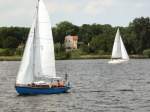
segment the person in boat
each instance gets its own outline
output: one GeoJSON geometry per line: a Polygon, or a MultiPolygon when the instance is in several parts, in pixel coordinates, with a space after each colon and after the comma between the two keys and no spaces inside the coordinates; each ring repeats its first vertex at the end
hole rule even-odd
{"type": "Polygon", "coordinates": [[[52,82],[51,85],[51,87],[64,87],[64,82],[63,81],[57,80],[56,82],[52,82]]]}
{"type": "Polygon", "coordinates": [[[58,83],[55,81],[54,80],[51,84],[51,87],[58,87],[58,83]]]}
{"type": "Polygon", "coordinates": [[[60,87],[60,82],[61,81],[57,80],[58,87],[60,87]]]}
{"type": "Polygon", "coordinates": [[[58,80],[57,79],[58,87],[64,87],[64,83],[66,82],[58,80]]]}
{"type": "Polygon", "coordinates": [[[35,83],[31,83],[31,86],[34,87],[36,86],[35,83]]]}

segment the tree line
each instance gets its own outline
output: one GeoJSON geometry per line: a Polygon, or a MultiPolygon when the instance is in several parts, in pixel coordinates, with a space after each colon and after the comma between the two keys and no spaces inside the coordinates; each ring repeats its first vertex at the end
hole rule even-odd
{"type": "MultiPolygon", "coordinates": [[[[66,21],[61,22],[54,27],[52,28],[55,46],[55,51],[59,53],[59,49],[64,52],[64,37],[67,35],[78,35],[79,39],[79,49],[80,49],[84,52],[91,53],[102,52],[105,54],[109,54],[111,53],[114,40],[117,29],[118,28],[120,28],[120,32],[125,45],[127,50],[129,54],[142,54],[145,50],[150,49],[150,18],[148,17],[141,17],[139,18],[135,18],[132,22],[131,21],[127,27],[118,26],[114,27],[108,24],[103,25],[94,23],[95,24],[84,24],[80,26],[75,25],[70,22],[66,21]]],[[[28,36],[29,30],[29,28],[21,27],[1,27],[0,30],[0,51],[1,53],[1,49],[13,49],[14,51],[15,52],[19,45],[24,45],[28,36]]]]}

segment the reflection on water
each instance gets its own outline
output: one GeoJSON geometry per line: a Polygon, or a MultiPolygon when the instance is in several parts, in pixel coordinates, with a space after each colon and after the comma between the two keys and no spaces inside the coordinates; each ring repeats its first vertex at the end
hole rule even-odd
{"type": "Polygon", "coordinates": [[[150,110],[150,60],[131,60],[130,62],[122,64],[114,65],[107,64],[107,60],[66,60],[62,61],[57,61],[56,64],[57,71],[57,75],[63,77],[66,72],[69,74],[69,79],[73,86],[70,93],[62,94],[47,95],[25,96],[18,96],[14,88],[14,85],[16,76],[20,62],[0,62],[0,112],[149,112],[150,110]]]}

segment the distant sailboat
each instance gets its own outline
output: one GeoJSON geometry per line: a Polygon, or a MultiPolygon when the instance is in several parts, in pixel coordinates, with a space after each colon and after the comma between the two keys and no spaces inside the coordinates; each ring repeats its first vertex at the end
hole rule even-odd
{"type": "Polygon", "coordinates": [[[38,0],[38,2],[36,14],[31,28],[29,34],[26,44],[21,64],[16,81],[16,86],[15,84],[16,91],[20,94],[52,94],[68,92],[66,91],[71,88],[70,87],[68,82],[63,80],[59,77],[56,77],[55,63],[54,48],[52,32],[50,23],[48,13],[45,6],[43,2],[43,0],[38,0]]]}
{"type": "Polygon", "coordinates": [[[120,34],[119,27],[118,29],[115,37],[112,53],[112,55],[111,60],[107,63],[121,63],[129,60],[129,56],[128,55],[125,47],[120,34]]]}

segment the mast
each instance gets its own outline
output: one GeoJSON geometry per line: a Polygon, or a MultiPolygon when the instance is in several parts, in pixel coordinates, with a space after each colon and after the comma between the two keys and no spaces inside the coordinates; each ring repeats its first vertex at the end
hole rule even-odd
{"type": "Polygon", "coordinates": [[[36,39],[35,39],[37,35],[37,31],[38,21],[38,15],[39,1],[41,0],[38,0],[37,6],[36,7],[36,11],[35,24],[34,31],[33,44],[33,75],[35,78],[35,53],[36,43],[36,39]]]}
{"type": "Polygon", "coordinates": [[[35,47],[35,33],[36,29],[34,27],[34,31],[33,42],[33,58],[32,56],[33,60],[33,77],[35,73],[34,70],[35,72],[35,62],[34,64],[35,60],[34,61],[35,53],[35,49],[34,51],[35,47]]]}

